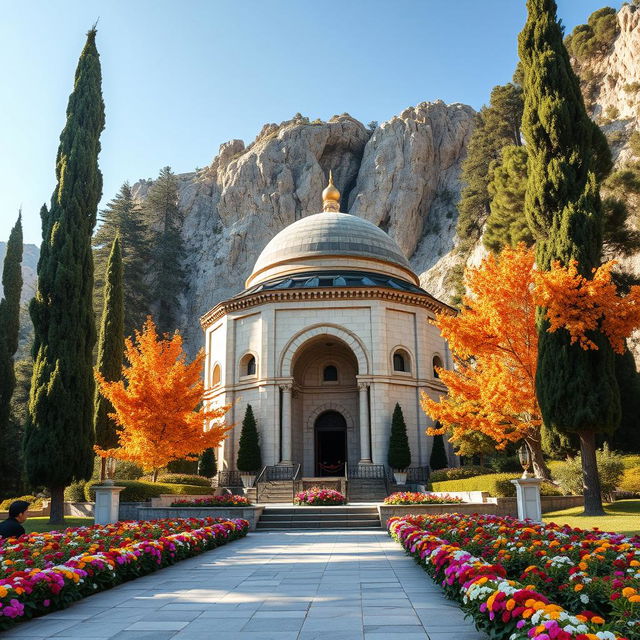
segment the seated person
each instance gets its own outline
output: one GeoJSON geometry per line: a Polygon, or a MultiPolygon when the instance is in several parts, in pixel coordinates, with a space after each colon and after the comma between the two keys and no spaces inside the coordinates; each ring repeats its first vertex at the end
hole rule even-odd
{"type": "Polygon", "coordinates": [[[0,523],[0,537],[5,538],[17,537],[22,535],[26,532],[22,525],[27,519],[27,512],[29,505],[28,501],[18,500],[12,503],[9,508],[9,514],[7,519],[0,523]]]}

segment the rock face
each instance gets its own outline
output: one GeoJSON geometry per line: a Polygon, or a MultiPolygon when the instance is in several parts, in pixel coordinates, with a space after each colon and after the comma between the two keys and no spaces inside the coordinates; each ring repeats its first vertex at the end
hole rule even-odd
{"type": "MultiPolygon", "coordinates": [[[[202,338],[197,318],[218,302],[240,292],[260,252],[273,236],[295,220],[320,210],[320,197],[330,169],[342,194],[342,210],[364,217],[387,230],[409,257],[418,274],[427,270],[452,248],[455,234],[455,204],[459,191],[460,166],[474,121],[474,109],[463,105],[446,105],[441,101],[410,108],[372,131],[346,114],[332,118],[329,122],[309,122],[301,117],[278,125],[266,125],[253,143],[247,147],[239,139],[223,144],[210,166],[200,172],[180,175],[180,203],[186,213],[184,236],[187,252],[188,287],[185,292],[182,328],[190,351],[201,346],[202,338]]],[[[150,183],[142,180],[133,186],[136,196],[144,199],[150,183]]]]}

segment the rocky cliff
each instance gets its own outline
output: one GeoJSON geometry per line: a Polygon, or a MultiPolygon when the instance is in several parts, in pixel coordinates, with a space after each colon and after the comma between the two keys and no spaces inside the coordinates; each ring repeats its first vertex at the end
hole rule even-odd
{"type": "MultiPolygon", "coordinates": [[[[342,193],[342,210],[366,218],[390,233],[408,257],[424,288],[445,301],[452,295],[448,276],[453,268],[459,267],[460,257],[454,250],[461,165],[474,123],[474,110],[469,106],[438,101],[411,107],[372,130],[345,113],[326,122],[308,120],[299,116],[288,122],[266,125],[250,145],[236,139],[223,144],[208,168],[180,176],[180,203],[186,213],[184,235],[187,251],[188,286],[184,296],[182,327],[191,350],[203,344],[197,318],[221,300],[240,292],[260,251],[273,236],[292,221],[320,210],[320,195],[330,168],[342,193]]],[[[640,127],[640,10],[627,5],[618,12],[619,33],[607,51],[585,60],[574,61],[594,117],[607,133],[619,166],[630,159],[629,136],[640,127]]],[[[151,182],[142,180],[134,186],[136,195],[143,199],[151,182]]],[[[477,264],[484,252],[480,241],[467,261],[477,264]]],[[[640,273],[640,255],[627,261],[627,266],[640,273]]]]}

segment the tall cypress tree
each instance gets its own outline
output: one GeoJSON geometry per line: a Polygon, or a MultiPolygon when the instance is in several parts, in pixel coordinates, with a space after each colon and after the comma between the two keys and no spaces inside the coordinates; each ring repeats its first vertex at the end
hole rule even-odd
{"type": "Polygon", "coordinates": [[[123,274],[124,326],[126,336],[132,335],[135,329],[140,329],[150,311],[150,296],[147,281],[147,267],[150,256],[148,234],[144,223],[142,209],[134,197],[130,184],[125,181],[117,194],[99,214],[100,225],[93,237],[95,274],[94,295],[94,307],[97,316],[102,313],[104,302],[103,296],[105,283],[104,276],[114,240],[118,237],[122,256],[123,274]]]}
{"type": "Polygon", "coordinates": [[[184,250],[181,232],[184,215],[178,204],[178,179],[169,167],[164,167],[149,190],[143,206],[146,224],[150,235],[150,252],[149,267],[150,291],[152,299],[157,306],[155,313],[156,323],[160,332],[172,332],[177,328],[180,315],[180,300],[184,291],[184,274],[182,266],[184,250]]]}
{"type": "Polygon", "coordinates": [[[399,471],[403,471],[409,467],[411,463],[411,454],[404,417],[399,403],[396,403],[392,417],[392,421],[389,441],[389,445],[387,461],[391,468],[399,471]]]}
{"type": "Polygon", "coordinates": [[[41,210],[43,238],[38,266],[38,287],[30,308],[35,333],[33,349],[34,371],[30,393],[29,417],[25,435],[25,465],[30,484],[47,486],[51,493],[51,524],[64,523],[63,496],[65,486],[76,480],[90,479],[93,467],[93,411],[94,389],[92,354],[96,339],[95,320],[92,306],[93,272],[91,240],[102,190],[102,176],[98,166],[99,138],[104,126],[104,106],[101,90],[101,70],[95,42],[96,31],[93,27],[89,32],[76,70],[74,87],[69,99],[66,124],[61,134],[56,166],[57,184],[52,197],[50,210],[41,210]]]}
{"type": "Polygon", "coordinates": [[[16,379],[14,365],[14,356],[18,347],[20,300],[23,282],[21,268],[23,249],[23,239],[21,217],[21,213],[10,234],[6,249],[2,275],[2,281],[4,296],[0,303],[0,476],[3,480],[2,484],[8,489],[16,486],[20,476],[20,466],[16,464],[19,459],[15,425],[11,419],[11,401],[16,385],[16,379]]]}
{"type": "Polygon", "coordinates": [[[251,405],[248,403],[245,413],[243,421],[237,456],[237,468],[239,471],[252,472],[259,471],[262,466],[261,450],[259,444],[259,436],[253,411],[251,405]]]}
{"type": "MultiPolygon", "coordinates": [[[[104,277],[103,309],[98,344],[97,370],[106,381],[115,381],[121,378],[124,348],[123,267],[119,239],[117,235],[113,242],[104,277]]],[[[95,441],[102,449],[115,448],[118,444],[116,426],[109,414],[114,411],[110,402],[96,389],[94,419],[95,441]]],[[[106,478],[106,458],[102,458],[101,467],[101,481],[106,478]]]]}
{"type": "MultiPolygon", "coordinates": [[[[562,30],[556,19],[556,4],[554,0],[527,0],[528,19],[519,37],[519,51],[524,73],[524,109],[522,127],[528,150],[528,179],[525,200],[525,215],[536,240],[536,256],[538,268],[549,269],[554,259],[566,264],[575,259],[583,276],[590,277],[593,268],[599,265],[603,238],[603,214],[597,177],[597,155],[594,151],[594,125],[587,116],[578,80],[571,67],[568,54],[562,40],[562,30]]],[[[590,337],[598,346],[598,350],[585,351],[571,342],[567,331],[547,332],[548,324],[544,317],[544,309],[538,311],[539,348],[536,387],[544,422],[561,432],[579,434],[582,454],[585,514],[598,515],[603,513],[595,453],[597,431],[611,432],[620,422],[620,400],[615,374],[613,353],[605,337],[598,332],[590,337]]]]}

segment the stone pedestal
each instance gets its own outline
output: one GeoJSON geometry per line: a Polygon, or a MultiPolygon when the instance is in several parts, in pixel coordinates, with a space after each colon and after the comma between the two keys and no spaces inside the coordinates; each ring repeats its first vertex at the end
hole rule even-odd
{"type": "Polygon", "coordinates": [[[529,519],[535,522],[542,522],[540,491],[541,480],[537,478],[519,478],[510,481],[516,486],[516,492],[518,516],[519,519],[529,519]]]}
{"type": "Polygon", "coordinates": [[[95,524],[108,524],[118,522],[118,517],[120,497],[120,493],[126,487],[118,486],[114,486],[111,481],[110,485],[107,480],[104,485],[94,485],[95,494],[96,494],[94,517],[95,524]]]}

